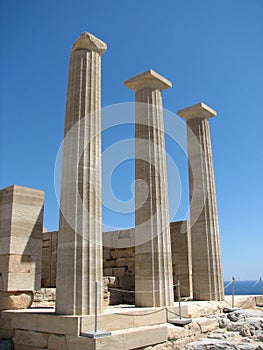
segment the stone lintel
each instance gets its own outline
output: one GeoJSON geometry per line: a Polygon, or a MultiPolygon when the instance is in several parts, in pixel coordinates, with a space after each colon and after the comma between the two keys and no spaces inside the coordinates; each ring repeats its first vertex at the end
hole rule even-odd
{"type": "Polygon", "coordinates": [[[83,32],[80,36],[78,40],[74,43],[72,47],[71,52],[74,52],[80,50],[96,51],[97,52],[101,55],[106,51],[107,47],[106,43],[105,43],[93,35],[87,32],[83,32]]]}
{"type": "Polygon", "coordinates": [[[136,92],[144,88],[153,88],[157,89],[164,90],[171,87],[172,83],[168,80],[153,70],[151,69],[147,71],[125,81],[124,84],[127,87],[136,92]]]}
{"type": "Polygon", "coordinates": [[[193,118],[197,118],[208,119],[216,116],[216,111],[202,102],[199,103],[180,110],[178,111],[177,112],[178,115],[187,121],[188,120],[193,118]]]}

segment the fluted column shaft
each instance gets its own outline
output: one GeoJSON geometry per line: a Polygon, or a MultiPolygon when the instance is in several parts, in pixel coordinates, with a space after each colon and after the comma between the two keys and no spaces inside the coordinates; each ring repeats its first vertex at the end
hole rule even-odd
{"type": "Polygon", "coordinates": [[[98,306],[98,312],[103,312],[102,266],[103,262],[102,255],[101,203],[101,138],[100,134],[101,124],[100,116],[101,100],[101,55],[106,49],[106,45],[98,39],[87,33],[83,33],[80,38],[73,46],[70,59],[69,70],[67,100],[64,136],[60,210],[60,219],[58,241],[57,286],[56,312],[60,314],[76,315],[95,314],[95,281],[99,281],[98,306]]]}
{"type": "Polygon", "coordinates": [[[135,216],[135,306],[168,306],[173,305],[173,289],[172,266],[169,215],[167,183],[166,157],[165,150],[163,118],[161,90],[171,86],[171,83],[153,71],[148,71],[126,82],[125,85],[135,90],[136,109],[135,142],[135,203],[136,207],[135,216]],[[134,80],[136,80],[136,86],[133,86],[134,80]],[[164,79],[165,85],[161,80],[164,79]]]}
{"type": "Polygon", "coordinates": [[[193,294],[195,300],[223,300],[224,296],[224,291],[219,230],[215,187],[214,174],[210,133],[208,118],[215,116],[216,112],[201,102],[200,104],[187,108],[178,112],[178,114],[187,120],[188,153],[189,167],[190,200],[191,222],[192,252],[193,294]]]}

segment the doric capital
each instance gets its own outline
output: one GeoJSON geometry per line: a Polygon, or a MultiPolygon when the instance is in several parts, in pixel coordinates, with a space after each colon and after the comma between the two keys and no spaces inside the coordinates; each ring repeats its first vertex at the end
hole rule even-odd
{"type": "Polygon", "coordinates": [[[151,69],[147,71],[125,81],[124,84],[127,87],[136,92],[144,88],[152,88],[162,90],[164,90],[172,86],[172,83],[168,80],[156,72],[151,69]]]}
{"type": "Polygon", "coordinates": [[[87,32],[85,32],[81,34],[78,40],[74,43],[72,47],[71,52],[74,52],[80,50],[96,51],[97,52],[101,55],[106,51],[107,47],[106,43],[105,43],[93,35],[87,32]]]}
{"type": "Polygon", "coordinates": [[[187,121],[187,120],[195,118],[208,119],[212,117],[216,116],[216,111],[211,108],[204,103],[202,102],[199,103],[180,110],[178,111],[177,112],[178,115],[187,121]]]}

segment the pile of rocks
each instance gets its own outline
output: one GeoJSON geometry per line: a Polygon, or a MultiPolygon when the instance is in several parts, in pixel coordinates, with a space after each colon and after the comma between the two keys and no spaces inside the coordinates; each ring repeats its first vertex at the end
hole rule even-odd
{"type": "Polygon", "coordinates": [[[187,345],[182,349],[187,350],[210,350],[215,349],[238,350],[263,350],[263,310],[244,310],[240,309],[229,313],[228,315],[217,316],[219,324],[220,330],[210,333],[207,338],[187,345]]]}
{"type": "Polygon", "coordinates": [[[167,343],[145,348],[148,350],[218,350],[263,350],[263,309],[249,309],[247,310],[239,309],[227,314],[216,314],[205,317],[194,318],[192,324],[182,327],[177,327],[172,325],[168,325],[168,339],[167,343]]]}

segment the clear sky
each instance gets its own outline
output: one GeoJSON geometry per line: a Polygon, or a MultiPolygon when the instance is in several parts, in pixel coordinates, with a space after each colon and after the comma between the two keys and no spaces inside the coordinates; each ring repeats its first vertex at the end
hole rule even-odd
{"type": "MultiPolygon", "coordinates": [[[[58,207],[54,187],[54,166],[58,150],[63,138],[63,131],[68,62],[71,46],[83,31],[91,32],[109,45],[102,59],[102,106],[134,101],[133,92],[123,86],[126,79],[151,68],[173,81],[173,87],[162,94],[165,108],[174,113],[179,109],[203,101],[216,110],[219,115],[210,121],[223,259],[224,275],[227,280],[233,275],[242,279],[256,279],[263,274],[263,170],[262,159],[263,139],[262,135],[263,125],[262,105],[263,97],[263,4],[262,0],[142,0],[138,1],[104,0],[91,1],[85,0],[7,1],[1,0],[0,5],[1,54],[0,77],[1,120],[0,139],[1,164],[0,187],[16,184],[45,190],[45,225],[50,231],[58,228],[58,207]]],[[[166,137],[167,151],[178,167],[182,185],[182,195],[178,211],[171,219],[184,220],[188,199],[187,176],[187,164],[181,151],[172,139],[166,137]]],[[[131,200],[131,184],[133,180],[134,161],[128,160],[115,169],[112,178],[112,187],[116,196],[123,200],[131,200]]],[[[133,137],[133,126],[125,125],[116,130],[107,130],[103,135],[103,150],[118,140],[133,137]]],[[[103,216],[104,224],[120,227],[134,226],[134,215],[117,215],[104,207],[103,216]]],[[[174,200],[174,178],[169,177],[170,206],[174,200]]],[[[104,177],[107,171],[104,163],[104,177]]]]}

